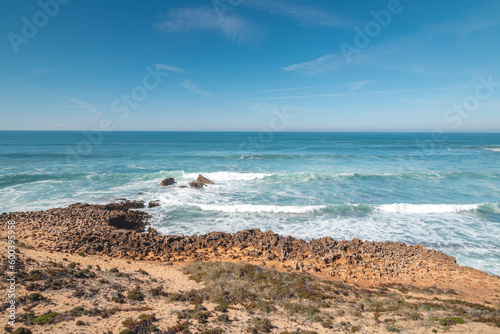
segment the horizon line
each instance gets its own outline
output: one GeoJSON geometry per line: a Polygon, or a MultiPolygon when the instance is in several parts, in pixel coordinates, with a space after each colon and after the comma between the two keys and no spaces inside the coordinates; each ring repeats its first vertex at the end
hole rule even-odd
{"type": "MultiPolygon", "coordinates": [[[[105,133],[136,132],[169,132],[173,133],[178,132],[194,132],[217,133],[232,133],[236,132],[241,133],[257,133],[261,132],[284,133],[433,133],[437,130],[361,130],[329,130],[325,129],[315,130],[292,130],[274,131],[266,129],[252,130],[116,130],[112,131],[90,130],[67,130],[53,129],[44,130],[22,129],[12,130],[0,129],[0,132],[98,132],[105,133]]],[[[444,131],[444,130],[439,133],[471,134],[479,134],[483,133],[494,134],[500,134],[500,130],[475,130],[453,131],[444,131]]]]}

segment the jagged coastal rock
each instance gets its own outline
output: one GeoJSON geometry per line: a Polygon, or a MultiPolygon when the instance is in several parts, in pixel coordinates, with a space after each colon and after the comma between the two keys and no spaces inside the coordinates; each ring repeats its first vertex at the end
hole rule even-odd
{"type": "Polygon", "coordinates": [[[136,209],[140,209],[145,208],[145,202],[143,201],[133,201],[125,199],[118,199],[118,202],[108,204],[104,206],[106,209],[111,210],[121,210],[136,209]]]}
{"type": "MultiPolygon", "coordinates": [[[[197,178],[196,180],[190,182],[189,185],[190,188],[198,189],[202,189],[205,185],[214,184],[212,181],[204,177],[200,174],[197,178]]],[[[184,188],[182,185],[181,188],[184,188]]]]}
{"type": "Polygon", "coordinates": [[[279,235],[270,231],[264,232],[257,229],[242,231],[233,234],[218,232],[197,236],[160,235],[155,229],[147,228],[151,216],[144,212],[128,209],[141,203],[128,201],[106,205],[74,204],[64,208],[58,208],[45,211],[5,213],[0,215],[0,225],[3,231],[7,231],[7,221],[15,220],[19,240],[44,250],[70,253],[81,253],[129,259],[169,262],[204,261],[238,261],[267,266],[281,270],[306,272],[319,277],[366,285],[399,283],[432,286],[442,286],[459,291],[477,283],[473,290],[481,289],[487,283],[499,288],[496,293],[500,295],[500,280],[481,271],[457,265],[455,259],[441,252],[429,249],[419,245],[408,245],[396,242],[371,242],[354,239],[350,241],[338,241],[328,237],[308,241],[279,235]]]}
{"type": "Polygon", "coordinates": [[[153,200],[155,201],[150,201],[148,205],[148,208],[152,208],[155,207],[160,206],[160,201],[158,200],[153,200]]]}
{"type": "Polygon", "coordinates": [[[162,181],[161,181],[160,185],[163,186],[167,186],[172,185],[176,183],[174,179],[175,178],[167,178],[162,181]]]}
{"type": "Polygon", "coordinates": [[[210,180],[199,174],[196,180],[192,181],[189,183],[189,187],[196,189],[201,189],[206,185],[211,185],[216,184],[210,180]]]}
{"type": "Polygon", "coordinates": [[[198,189],[202,189],[204,186],[204,184],[200,182],[196,181],[192,181],[189,183],[189,187],[191,188],[198,189]]]}
{"type": "Polygon", "coordinates": [[[197,178],[196,181],[203,184],[212,184],[212,185],[215,183],[210,180],[206,178],[200,174],[197,178]]]}

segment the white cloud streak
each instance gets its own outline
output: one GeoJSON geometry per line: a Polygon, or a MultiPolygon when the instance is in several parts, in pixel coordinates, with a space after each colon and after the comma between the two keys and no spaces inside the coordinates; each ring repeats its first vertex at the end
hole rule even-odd
{"type": "Polygon", "coordinates": [[[158,69],[166,70],[179,73],[183,73],[186,71],[181,68],[175,66],[158,63],[157,64],[153,64],[153,66],[154,66],[158,69]]]}
{"type": "Polygon", "coordinates": [[[200,95],[208,97],[214,97],[214,95],[199,88],[197,85],[186,79],[185,79],[178,85],[199,95],[200,95]]]}
{"type": "MultiPolygon", "coordinates": [[[[473,32],[499,25],[500,23],[500,15],[494,15],[490,18],[481,20],[477,17],[463,19],[451,20],[423,26],[418,31],[413,34],[381,44],[373,42],[368,47],[360,49],[358,53],[354,53],[350,55],[350,61],[349,63],[341,51],[319,57],[315,59],[282,67],[282,71],[296,71],[308,74],[315,74],[323,72],[336,70],[349,65],[357,65],[368,66],[390,70],[401,70],[413,73],[421,73],[425,67],[421,62],[425,59],[417,59],[413,61],[417,62],[412,64],[403,53],[413,51],[413,54],[418,54],[419,50],[424,46],[428,48],[432,41],[441,36],[454,35],[457,39],[473,32]],[[390,56],[398,56],[395,58],[390,56]]],[[[354,41],[343,41],[354,47],[354,41]]]]}
{"type": "Polygon", "coordinates": [[[344,18],[336,12],[320,9],[309,6],[297,5],[290,1],[276,0],[271,1],[269,0],[244,0],[243,5],[270,12],[272,14],[285,16],[290,18],[302,25],[327,26],[338,27],[349,27],[355,24],[351,20],[344,18]]]}
{"type": "Polygon", "coordinates": [[[449,90],[453,88],[447,87],[443,87],[445,88],[431,89],[402,90],[379,91],[367,92],[360,92],[342,93],[320,94],[310,95],[288,96],[263,97],[261,98],[248,98],[248,100],[263,100],[284,99],[292,99],[311,98],[334,97],[354,96],[367,95],[397,94],[406,93],[422,92],[444,90],[449,90]]]}
{"type": "Polygon", "coordinates": [[[98,117],[102,117],[102,113],[98,111],[96,107],[84,101],[71,98],[67,99],[75,104],[67,105],[54,105],[58,107],[69,108],[76,108],[85,109],[90,112],[95,114],[98,117]]]}
{"type": "Polygon", "coordinates": [[[180,8],[170,9],[164,16],[161,22],[154,25],[160,31],[166,33],[181,33],[199,31],[210,31],[223,33],[228,40],[239,42],[243,42],[255,35],[256,29],[246,21],[236,16],[227,14],[221,19],[213,7],[182,7],[180,8]]]}

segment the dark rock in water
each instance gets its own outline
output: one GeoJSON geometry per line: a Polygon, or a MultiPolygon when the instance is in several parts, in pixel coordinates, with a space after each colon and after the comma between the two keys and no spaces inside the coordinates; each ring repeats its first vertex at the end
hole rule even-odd
{"type": "Polygon", "coordinates": [[[183,185],[178,188],[189,188],[187,186],[183,185]]]}
{"type": "Polygon", "coordinates": [[[193,181],[189,183],[189,186],[192,188],[198,189],[202,189],[204,185],[203,183],[197,181],[193,181]]]}
{"type": "Polygon", "coordinates": [[[161,181],[160,185],[163,186],[167,186],[172,185],[176,183],[174,179],[175,178],[168,178],[161,181]]]}
{"type": "Polygon", "coordinates": [[[119,199],[120,202],[116,203],[111,203],[104,206],[105,209],[110,210],[118,210],[125,211],[129,209],[136,209],[145,208],[144,201],[132,201],[125,199],[119,199]]]}
{"type": "Polygon", "coordinates": [[[148,205],[148,208],[152,208],[155,207],[160,206],[160,201],[158,200],[153,200],[155,201],[150,201],[148,205]]]}
{"type": "Polygon", "coordinates": [[[215,183],[206,178],[201,175],[200,174],[196,180],[198,182],[204,184],[213,184],[215,183]]]}

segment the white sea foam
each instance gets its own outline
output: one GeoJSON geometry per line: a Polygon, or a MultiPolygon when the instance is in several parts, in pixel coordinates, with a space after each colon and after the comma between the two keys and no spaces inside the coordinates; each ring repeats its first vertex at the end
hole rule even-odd
{"type": "Polygon", "coordinates": [[[393,204],[382,205],[378,206],[379,211],[390,213],[407,213],[416,214],[420,213],[424,214],[439,213],[456,213],[460,212],[465,211],[477,210],[481,204],[466,204],[462,205],[452,204],[420,204],[398,203],[393,204]]]}
{"type": "Polygon", "coordinates": [[[217,211],[229,213],[285,213],[298,214],[309,213],[320,210],[327,206],[289,206],[267,205],[234,204],[233,205],[215,204],[190,204],[190,205],[198,207],[203,210],[208,211],[217,211]]]}
{"type": "Polygon", "coordinates": [[[209,179],[213,181],[221,182],[236,181],[245,181],[257,179],[262,179],[273,174],[257,173],[230,172],[224,171],[217,171],[219,172],[203,173],[183,173],[183,178],[194,179],[200,174],[209,179]]]}
{"type": "Polygon", "coordinates": [[[500,148],[484,148],[484,150],[486,150],[496,152],[500,152],[500,148]]]}

